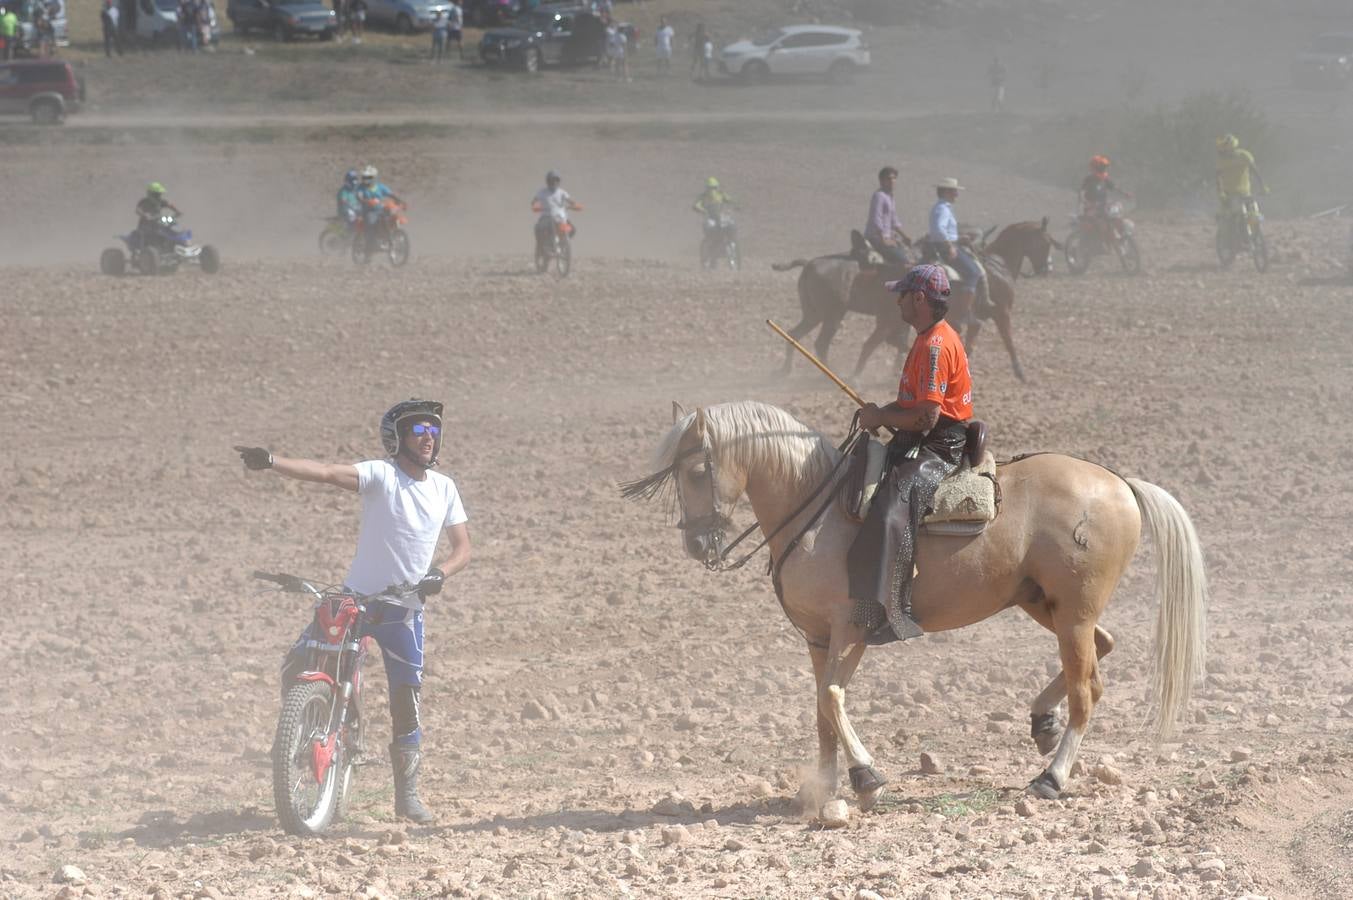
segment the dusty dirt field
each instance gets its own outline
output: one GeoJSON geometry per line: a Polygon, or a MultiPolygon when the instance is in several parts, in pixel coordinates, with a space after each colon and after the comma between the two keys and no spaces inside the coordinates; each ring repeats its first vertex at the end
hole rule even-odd
{"type": "MultiPolygon", "coordinates": [[[[1190,510],[1204,543],[1212,586],[1207,673],[1177,739],[1157,747],[1146,727],[1154,561],[1142,551],[1103,620],[1119,644],[1103,664],[1107,688],[1062,801],[1027,803],[1021,790],[1043,765],[1027,735],[1028,704],[1057,666],[1052,637],[1013,611],[974,628],[868,653],[847,697],[856,727],[892,783],[879,807],[830,832],[800,814],[793,797],[816,752],[808,656],[758,567],[716,576],[685,557],[661,510],[621,502],[614,483],[646,473],[648,454],[669,423],[669,401],[769,400],[836,437],[849,423],[849,402],[803,366],[779,378],[780,345],[761,322],[797,320],[793,277],[769,272],[770,260],[840,249],[884,161],[902,164],[899,204],[910,226],[924,211],[928,179],[956,171],[970,186],[963,217],[986,225],[1049,214],[1062,235],[1068,192],[1008,173],[974,150],[942,154],[897,123],[809,128],[811,119],[704,125],[672,120],[531,125],[528,112],[468,130],[331,133],[312,123],[255,140],[223,121],[193,135],[141,126],[104,141],[100,127],[13,141],[5,152],[17,179],[6,200],[34,216],[5,225],[0,256],[0,407],[7,461],[0,469],[0,582],[9,623],[11,688],[0,701],[0,896],[869,897],[1341,897],[1353,894],[1353,676],[1349,478],[1338,458],[1353,437],[1344,225],[1285,219],[1268,223],[1278,260],[1267,275],[1216,271],[1209,217],[1187,212],[1138,216],[1147,274],[1125,280],[1099,259],[1088,277],[1019,281],[1015,328],[1030,383],[1016,383],[989,329],[975,351],[976,404],[1000,456],[1047,448],[1080,454],[1165,486],[1190,510]],[[443,398],[449,410],[444,465],[466,497],[476,558],[429,607],[424,798],[442,817],[426,829],[393,821],[386,759],[358,770],[353,816],[326,840],[289,839],[275,826],[267,752],[277,712],[276,665],[309,616],[304,601],[258,592],[247,573],[256,568],[340,578],[357,536],[355,497],[242,472],[230,445],[257,442],[289,454],[348,461],[377,455],[380,412],[410,394],[443,398]],[[413,199],[413,261],[402,271],[321,263],[312,250],[336,170],[369,158],[413,199]],[[113,280],[97,274],[97,251],[128,226],[136,189],[152,176],[168,183],[195,230],[224,250],[224,272],[113,280]],[[563,282],[529,273],[529,193],[550,164],[585,203],[575,275],[563,282]],[[747,272],[704,274],[693,265],[699,224],[681,212],[711,172],[744,197],[747,272]],[[920,774],[922,751],[942,761],[941,774],[920,774]]],[[[389,731],[378,657],[366,706],[378,737],[389,731]]],[[[858,386],[885,399],[896,373],[882,352],[858,386]]],[[[836,342],[834,360],[851,361],[870,324],[853,317],[836,342]]]]}

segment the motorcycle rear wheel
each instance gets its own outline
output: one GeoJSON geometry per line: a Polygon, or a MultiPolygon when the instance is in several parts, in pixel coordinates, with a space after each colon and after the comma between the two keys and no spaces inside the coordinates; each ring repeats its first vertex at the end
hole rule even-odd
{"type": "Polygon", "coordinates": [[[327,226],[319,235],[318,244],[320,252],[324,255],[342,255],[346,248],[347,238],[343,231],[333,226],[327,226]]]}
{"type": "Polygon", "coordinates": [[[364,234],[359,233],[354,235],[351,247],[351,257],[354,263],[358,265],[364,265],[368,263],[370,259],[370,255],[367,250],[366,243],[366,239],[364,234]]]}
{"type": "Polygon", "coordinates": [[[389,237],[387,253],[391,264],[396,267],[402,266],[408,261],[410,253],[410,242],[407,233],[400,228],[392,228],[389,237]]]}
{"type": "Polygon", "coordinates": [[[1259,223],[1255,222],[1250,227],[1250,247],[1256,270],[1261,274],[1266,272],[1269,266],[1269,255],[1266,241],[1259,223]]]}
{"type": "Polygon", "coordinates": [[[1073,274],[1078,275],[1084,274],[1088,270],[1089,259],[1080,232],[1073,232],[1067,238],[1064,245],[1064,254],[1069,271],[1073,274]]]}
{"type": "Polygon", "coordinates": [[[313,742],[327,738],[325,731],[331,719],[333,689],[326,682],[304,682],[292,686],[286,693],[274,740],[273,781],[274,800],[280,822],[285,832],[305,836],[319,836],[331,825],[338,811],[341,795],[346,792],[351,776],[352,762],[345,746],[339,741],[331,762],[322,779],[316,779],[312,757],[313,742]]]}
{"type": "Polygon", "coordinates": [[[1119,240],[1116,249],[1117,254],[1124,273],[1129,276],[1135,276],[1141,274],[1142,266],[1139,248],[1133,236],[1125,233],[1119,240]]]}

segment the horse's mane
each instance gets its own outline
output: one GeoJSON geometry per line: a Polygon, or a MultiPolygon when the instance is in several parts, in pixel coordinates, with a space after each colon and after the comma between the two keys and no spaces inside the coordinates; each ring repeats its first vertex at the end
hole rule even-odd
{"type": "MultiPolygon", "coordinates": [[[[800,422],[782,409],[757,401],[739,401],[704,407],[705,426],[710,446],[716,456],[716,464],[733,465],[745,471],[788,482],[793,490],[815,487],[835,463],[836,452],[827,438],[800,422]]],[[[695,421],[696,413],[690,412],[676,422],[661,440],[652,457],[653,475],[621,487],[627,497],[650,497],[661,492],[673,476],[682,439],[695,421]]]]}

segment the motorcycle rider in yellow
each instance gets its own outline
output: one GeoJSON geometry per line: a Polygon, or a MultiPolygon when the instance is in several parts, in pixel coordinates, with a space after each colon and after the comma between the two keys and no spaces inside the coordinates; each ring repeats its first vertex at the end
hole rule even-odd
{"type": "Polygon", "coordinates": [[[1239,139],[1233,133],[1217,138],[1216,181],[1220,205],[1220,213],[1224,214],[1231,210],[1233,199],[1243,203],[1252,197],[1251,174],[1257,187],[1265,194],[1270,193],[1255,163],[1253,155],[1240,147],[1239,139]]]}

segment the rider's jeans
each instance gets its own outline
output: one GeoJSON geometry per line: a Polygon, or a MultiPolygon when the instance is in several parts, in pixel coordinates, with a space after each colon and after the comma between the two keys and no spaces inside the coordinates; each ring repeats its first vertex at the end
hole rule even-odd
{"type": "MultiPolygon", "coordinates": [[[[417,695],[422,682],[424,657],[424,617],[421,609],[411,609],[379,601],[367,602],[367,613],[359,637],[372,637],[381,649],[388,683],[391,713],[396,742],[417,745],[421,738],[417,707],[417,695]]],[[[304,668],[307,652],[305,643],[310,640],[324,640],[312,633],[313,623],[304,630],[283,661],[282,677],[284,687],[304,668]]]]}
{"type": "Polygon", "coordinates": [[[984,278],[983,270],[964,247],[955,247],[956,252],[951,264],[959,273],[965,285],[971,286],[971,290],[976,291],[979,284],[984,278]]]}

